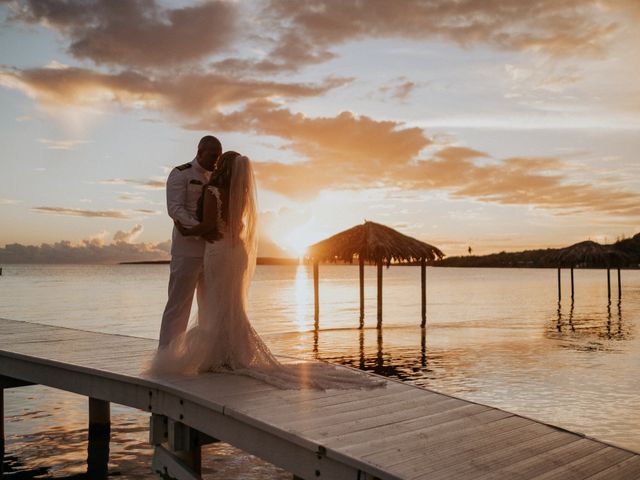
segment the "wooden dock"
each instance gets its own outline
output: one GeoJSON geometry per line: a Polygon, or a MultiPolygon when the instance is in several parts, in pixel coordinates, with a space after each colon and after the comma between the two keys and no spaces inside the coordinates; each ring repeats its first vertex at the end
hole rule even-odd
{"type": "Polygon", "coordinates": [[[108,435],[109,401],[150,412],[150,441],[155,447],[152,469],[163,478],[193,479],[198,477],[200,445],[220,439],[292,472],[294,478],[339,480],[404,479],[454,480],[463,479],[560,479],[640,479],[640,454],[497,409],[390,380],[385,388],[372,390],[281,390],[248,377],[226,374],[206,374],[195,377],[169,377],[153,380],[140,375],[140,367],[156,348],[155,340],[99,333],[0,319],[0,381],[3,389],[30,384],[42,384],[89,397],[91,429],[101,425],[108,435]]]}

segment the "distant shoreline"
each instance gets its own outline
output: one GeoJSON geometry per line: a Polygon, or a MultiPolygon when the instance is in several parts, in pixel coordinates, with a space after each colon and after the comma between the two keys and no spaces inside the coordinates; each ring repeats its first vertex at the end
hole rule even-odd
{"type": "MultiPolygon", "coordinates": [[[[299,259],[295,258],[267,257],[257,257],[257,265],[297,265],[301,263],[299,259]]],[[[119,262],[118,265],[146,265],[165,264],[169,264],[171,260],[153,260],[149,261],[135,261],[119,262]]]]}

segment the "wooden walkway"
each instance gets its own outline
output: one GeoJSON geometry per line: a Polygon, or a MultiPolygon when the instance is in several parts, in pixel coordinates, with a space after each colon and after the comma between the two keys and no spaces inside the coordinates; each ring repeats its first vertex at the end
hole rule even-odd
{"type": "Polygon", "coordinates": [[[371,391],[347,390],[321,392],[310,390],[281,390],[247,377],[225,374],[208,374],[190,378],[179,377],[151,380],[139,374],[140,366],[156,347],[156,341],[124,336],[94,333],[64,328],[0,319],[0,379],[3,388],[32,384],[41,384],[91,397],[94,406],[107,405],[107,411],[95,408],[89,419],[108,421],[108,401],[151,412],[151,441],[155,446],[153,469],[166,478],[197,478],[197,458],[200,444],[220,439],[283,468],[302,479],[426,479],[433,480],[484,479],[588,479],[640,479],[640,454],[503,411],[391,380],[385,388],[371,391]]]}

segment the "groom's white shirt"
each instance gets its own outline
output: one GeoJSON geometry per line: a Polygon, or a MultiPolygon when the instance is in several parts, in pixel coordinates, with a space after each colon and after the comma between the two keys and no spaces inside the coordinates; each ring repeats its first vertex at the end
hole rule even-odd
{"type": "MultiPolygon", "coordinates": [[[[173,168],[167,180],[166,190],[168,215],[173,219],[188,227],[196,226],[199,222],[196,217],[197,204],[204,184],[208,182],[211,174],[199,164],[196,157],[192,162],[173,168]]],[[[183,236],[174,225],[172,236],[171,257],[177,256],[190,257],[202,257],[204,253],[205,241],[201,237],[183,236]]]]}

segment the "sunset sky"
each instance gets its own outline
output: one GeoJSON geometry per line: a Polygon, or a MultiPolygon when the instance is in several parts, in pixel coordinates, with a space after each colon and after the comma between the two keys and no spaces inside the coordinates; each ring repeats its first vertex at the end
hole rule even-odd
{"type": "Polygon", "coordinates": [[[464,254],[471,245],[474,254],[562,246],[588,239],[609,243],[640,230],[640,0],[408,0],[226,1],[0,0],[0,137],[2,143],[0,185],[0,261],[37,257],[65,261],[107,261],[166,257],[172,224],[166,215],[164,184],[171,167],[193,160],[199,138],[211,132],[222,140],[224,148],[240,151],[254,159],[258,181],[262,240],[260,255],[296,255],[306,245],[366,220],[378,221],[439,247],[448,255],[464,254]]]}

